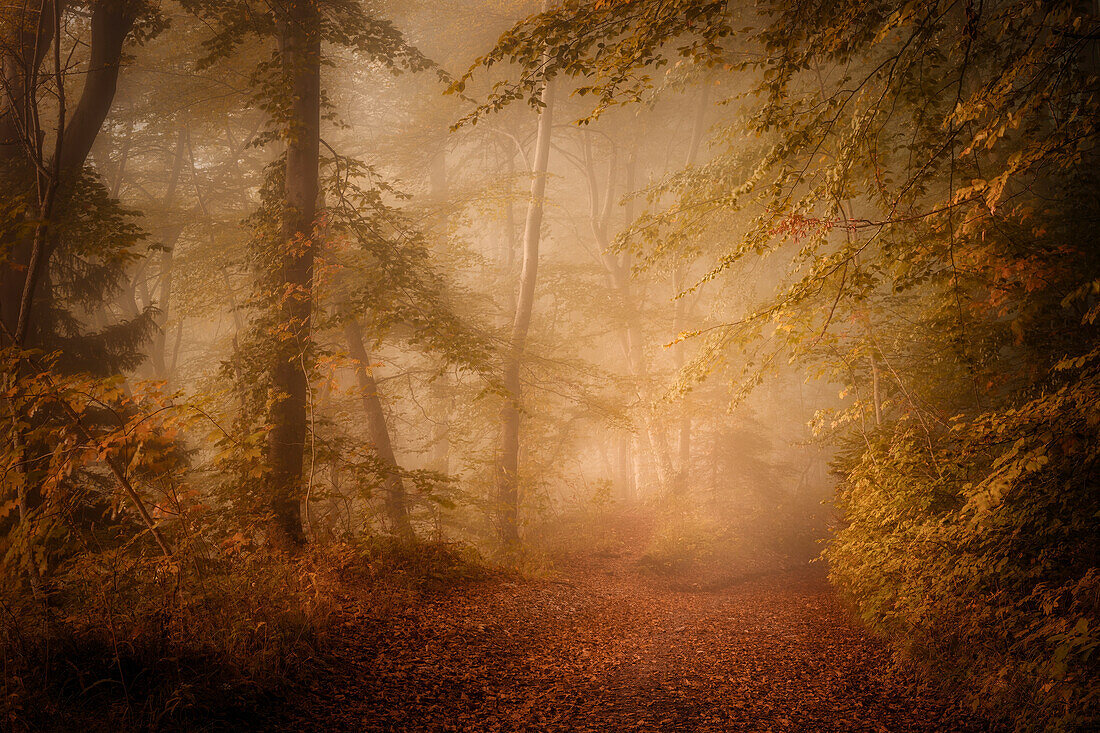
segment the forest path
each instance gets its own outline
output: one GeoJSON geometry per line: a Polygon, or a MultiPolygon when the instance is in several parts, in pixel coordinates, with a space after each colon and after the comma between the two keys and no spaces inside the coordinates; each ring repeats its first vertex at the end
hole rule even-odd
{"type": "Polygon", "coordinates": [[[705,593],[680,590],[639,573],[635,557],[609,555],[580,559],[561,568],[564,580],[520,581],[499,578],[438,593],[386,618],[372,617],[368,605],[349,608],[336,658],[275,712],[264,729],[335,731],[893,731],[977,731],[989,729],[941,702],[892,664],[889,651],[862,632],[844,611],[818,569],[758,577],[705,593]]]}

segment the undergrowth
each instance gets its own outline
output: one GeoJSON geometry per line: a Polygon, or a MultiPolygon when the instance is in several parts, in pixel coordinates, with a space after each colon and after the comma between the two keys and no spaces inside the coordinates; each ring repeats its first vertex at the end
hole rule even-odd
{"type": "Polygon", "coordinates": [[[435,591],[467,583],[485,580],[493,573],[484,559],[472,546],[461,543],[440,541],[421,541],[411,542],[385,535],[367,535],[344,548],[340,569],[340,577],[343,581],[399,590],[418,591],[435,591]]]}
{"type": "Polygon", "coordinates": [[[694,588],[718,588],[747,578],[806,566],[819,553],[813,527],[806,523],[785,521],[783,514],[749,514],[739,517],[720,518],[701,512],[667,513],[661,518],[649,539],[639,561],[640,566],[646,571],[673,583],[694,588]]]}
{"type": "Polygon", "coordinates": [[[6,724],[11,730],[116,730],[170,727],[212,715],[276,684],[297,664],[324,649],[326,623],[333,609],[333,577],[323,556],[315,554],[292,560],[280,555],[258,553],[186,565],[114,551],[80,556],[55,574],[48,605],[24,595],[5,593],[0,634],[4,666],[3,686],[6,724]]]}
{"type": "Polygon", "coordinates": [[[0,595],[0,652],[3,664],[3,728],[12,731],[49,730],[121,731],[128,730],[193,730],[235,718],[250,705],[292,683],[311,660],[323,659],[333,639],[341,603],[368,603],[377,608],[414,601],[418,594],[487,578],[491,572],[473,549],[450,543],[410,543],[382,536],[310,550],[297,557],[259,550],[182,561],[136,555],[120,550],[79,555],[52,575],[48,605],[15,588],[0,595]]]}
{"type": "Polygon", "coordinates": [[[594,505],[580,505],[544,519],[531,529],[527,537],[527,550],[526,566],[533,568],[543,565],[550,566],[553,561],[578,557],[601,557],[616,556],[630,549],[640,535],[644,535],[649,530],[642,527],[643,522],[627,509],[613,505],[598,504],[594,505]]]}

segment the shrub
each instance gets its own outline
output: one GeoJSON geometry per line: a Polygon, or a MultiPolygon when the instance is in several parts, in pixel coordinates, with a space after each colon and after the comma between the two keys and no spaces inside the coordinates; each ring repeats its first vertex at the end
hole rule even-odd
{"type": "Polygon", "coordinates": [[[24,595],[5,592],[0,637],[4,666],[4,698],[6,722],[13,730],[58,728],[98,730],[145,729],[209,717],[279,683],[287,673],[322,649],[334,603],[335,578],[329,557],[317,554],[295,559],[268,553],[221,555],[214,559],[193,557],[181,562],[135,556],[122,550],[77,555],[55,573],[48,607],[24,595]]]}

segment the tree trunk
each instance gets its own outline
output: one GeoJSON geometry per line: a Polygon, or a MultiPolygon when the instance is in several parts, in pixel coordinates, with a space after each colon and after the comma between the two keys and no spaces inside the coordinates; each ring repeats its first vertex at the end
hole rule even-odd
{"type": "MultiPolygon", "coordinates": [[[[446,371],[431,383],[431,394],[435,409],[435,415],[431,429],[431,449],[428,466],[432,470],[447,474],[450,470],[450,424],[453,399],[452,391],[446,371]]],[[[448,191],[447,164],[446,148],[443,148],[433,157],[429,177],[431,195],[437,206],[445,207],[450,203],[446,201],[448,191]]],[[[440,235],[445,241],[449,227],[449,218],[444,207],[439,224],[440,235]]]]}
{"type": "MultiPolygon", "coordinates": [[[[619,287],[625,310],[628,315],[627,332],[628,356],[638,389],[639,402],[643,411],[642,417],[644,430],[642,436],[646,457],[650,458],[657,475],[657,483],[661,486],[667,486],[673,473],[672,461],[665,430],[656,423],[646,390],[649,379],[647,358],[645,350],[645,335],[640,323],[641,313],[632,287],[630,263],[626,260],[617,271],[619,287]]],[[[633,152],[628,160],[626,186],[628,193],[635,189],[636,157],[633,152]]],[[[633,197],[627,199],[625,210],[625,225],[630,226],[634,220],[633,197]]]]}
{"type": "MultiPolygon", "coordinates": [[[[686,391],[681,400],[679,422],[678,469],[677,482],[681,489],[686,489],[690,479],[691,457],[691,435],[692,425],[690,409],[690,395],[686,391]]],[[[675,305],[674,328],[678,337],[686,328],[687,305],[686,298],[678,298],[675,305]]],[[[674,362],[678,373],[682,373],[686,362],[685,345],[682,340],[674,345],[674,362]]],[[[677,264],[673,277],[675,289],[678,295],[683,290],[683,268],[677,264]]]]}
{"type": "MultiPolygon", "coordinates": [[[[690,394],[685,392],[681,404],[679,432],[679,470],[678,481],[685,489],[690,479],[691,459],[691,438],[692,426],[690,394]]],[[[704,132],[706,112],[709,100],[709,86],[705,82],[701,90],[685,163],[685,168],[695,165],[704,132]]],[[[677,298],[675,312],[675,329],[678,335],[685,330],[689,307],[687,297],[677,298]]],[[[682,371],[686,361],[686,345],[682,340],[675,344],[675,361],[678,371],[682,371]]],[[[674,273],[674,286],[678,295],[683,290],[685,274],[681,265],[677,264],[674,273]]]]}
{"type": "Polygon", "coordinates": [[[273,542],[290,550],[305,543],[301,512],[301,490],[307,422],[308,377],[307,362],[311,333],[313,270],[315,247],[313,234],[318,188],[320,106],[320,33],[316,9],[312,0],[291,0],[279,25],[281,61],[290,83],[289,121],[284,132],[286,141],[284,208],[282,219],[282,247],[276,276],[279,320],[274,359],[271,369],[272,393],[270,401],[267,464],[274,521],[273,542]]]}
{"type": "MultiPolygon", "coordinates": [[[[0,172],[5,186],[22,186],[21,179],[32,171],[30,145],[40,144],[41,137],[32,140],[37,107],[36,94],[37,78],[46,53],[52,44],[55,27],[53,19],[53,2],[41,0],[37,9],[24,8],[22,17],[12,20],[15,43],[3,49],[2,63],[4,104],[0,121],[0,172]]],[[[16,333],[21,301],[32,244],[30,238],[22,236],[12,247],[0,270],[0,316],[3,324],[1,344],[7,344],[7,335],[16,333]]]]}
{"type": "MultiPolygon", "coordinates": [[[[632,287],[630,256],[628,252],[620,258],[609,251],[611,240],[611,218],[617,160],[613,154],[610,162],[602,206],[593,158],[586,148],[586,172],[590,192],[591,228],[600,252],[600,260],[611,289],[619,296],[625,321],[619,335],[621,347],[635,384],[637,403],[641,409],[642,439],[646,455],[653,457],[660,485],[666,484],[672,472],[672,464],[667,439],[663,430],[657,426],[650,412],[646,390],[648,367],[644,347],[644,337],[632,287]]],[[[632,152],[626,167],[626,188],[629,193],[634,188],[635,157],[632,152]]],[[[633,222],[632,200],[627,200],[624,223],[628,226],[633,222]]],[[[645,482],[638,481],[639,488],[645,482]]]]}
{"type": "MultiPolygon", "coordinates": [[[[5,185],[24,189],[27,174],[38,175],[38,213],[33,237],[18,238],[0,269],[0,315],[4,344],[9,340],[20,350],[33,334],[33,317],[40,283],[48,281],[50,260],[59,243],[51,223],[72,193],[71,183],[78,178],[114,100],[123,45],[134,25],[136,6],[121,1],[103,0],[95,4],[91,16],[90,56],[81,97],[71,117],[66,118],[65,73],[59,41],[66,0],[41,0],[35,12],[25,8],[23,17],[16,20],[16,43],[5,47],[2,58],[5,105],[0,118],[0,174],[5,185]],[[52,48],[57,109],[57,135],[52,156],[44,150],[45,134],[40,121],[37,98],[41,64],[52,48]]],[[[167,555],[168,548],[124,471],[109,457],[108,466],[167,555]]],[[[20,519],[26,521],[41,499],[34,487],[27,484],[25,472],[19,498],[20,519]]],[[[89,438],[77,415],[64,408],[84,438],[89,438]]],[[[42,583],[36,568],[32,573],[32,585],[42,583]]],[[[15,435],[17,443],[22,443],[22,435],[15,435]]]]}
{"type": "Polygon", "coordinates": [[[386,494],[385,501],[386,511],[393,533],[403,539],[410,540],[415,537],[409,518],[406,491],[395,456],[391,438],[377,384],[370,369],[369,354],[365,346],[360,325],[354,316],[346,316],[344,323],[344,332],[349,354],[356,362],[355,368],[368,424],[368,432],[375,453],[384,465],[385,473],[383,483],[386,494]]]}
{"type": "Polygon", "coordinates": [[[616,475],[617,495],[625,504],[634,500],[634,480],[633,461],[630,435],[621,434],[616,437],[616,475]]]}
{"type": "Polygon", "coordinates": [[[33,128],[33,108],[35,104],[35,82],[46,54],[52,43],[55,27],[53,20],[54,4],[49,0],[40,0],[37,8],[30,7],[31,3],[24,3],[21,10],[7,9],[5,14],[21,13],[20,17],[9,17],[10,33],[14,40],[0,48],[0,71],[3,75],[3,107],[0,116],[0,160],[7,162],[23,158],[27,155],[25,133],[33,128]]]}
{"type": "Polygon", "coordinates": [[[646,484],[645,457],[642,448],[642,435],[647,435],[644,433],[634,435],[630,442],[630,446],[631,466],[633,474],[632,479],[632,485],[635,499],[639,499],[646,484]]]}
{"type": "Polygon", "coordinates": [[[882,423],[882,415],[880,395],[880,386],[879,371],[876,358],[873,352],[869,355],[872,377],[872,391],[875,423],[876,427],[881,427],[882,423]]]}
{"type": "Polygon", "coordinates": [[[540,99],[543,106],[539,113],[530,196],[524,229],[522,266],[519,290],[509,346],[504,365],[504,386],[508,394],[501,412],[501,455],[497,470],[498,499],[500,512],[499,529],[502,543],[506,549],[513,550],[519,546],[519,505],[518,474],[522,401],[521,366],[535,298],[540,238],[552,127],[552,85],[548,81],[541,93],[540,99]]]}
{"type": "MultiPolygon", "coordinates": [[[[92,12],[89,62],[80,99],[73,113],[64,126],[63,143],[54,153],[54,167],[60,180],[53,182],[54,187],[65,189],[80,174],[114,99],[124,43],[133,27],[135,16],[134,4],[118,0],[104,0],[96,3],[92,12]]],[[[22,68],[11,68],[12,61],[5,57],[5,76],[16,75],[16,79],[7,78],[6,84],[14,83],[15,95],[10,98],[0,130],[5,165],[12,166],[19,155],[32,158],[29,148],[41,146],[41,133],[25,123],[37,118],[35,91],[40,66],[55,33],[51,22],[55,3],[42,0],[37,18],[30,20],[21,39],[21,44],[34,44],[20,52],[27,65],[22,68]]],[[[13,247],[0,289],[0,308],[5,325],[11,332],[30,331],[31,309],[35,298],[38,282],[48,270],[49,261],[58,243],[50,232],[37,246],[27,240],[18,241],[13,247]]],[[[68,3],[58,0],[62,11],[68,3]]]]}
{"type": "Polygon", "coordinates": [[[125,0],[101,0],[95,4],[91,21],[91,42],[88,69],[80,99],[65,128],[65,144],[60,153],[62,171],[78,173],[85,163],[103,123],[112,106],[116,91],[123,46],[134,24],[136,3],[125,0]]]}
{"type": "MultiPolygon", "coordinates": [[[[158,329],[154,335],[150,356],[156,379],[167,381],[171,376],[167,354],[167,333],[168,319],[171,302],[174,256],[174,248],[183,230],[182,224],[174,224],[165,233],[159,265],[159,295],[157,302],[160,312],[157,319],[158,329]]],[[[174,202],[177,187],[182,168],[188,132],[186,127],[179,129],[171,173],[162,205],[166,213],[174,202]]]]}

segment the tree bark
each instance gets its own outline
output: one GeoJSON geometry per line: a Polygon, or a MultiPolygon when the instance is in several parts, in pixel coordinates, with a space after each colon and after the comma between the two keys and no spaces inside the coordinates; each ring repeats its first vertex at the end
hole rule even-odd
{"type": "MultiPolygon", "coordinates": [[[[36,148],[41,145],[42,136],[35,123],[37,107],[37,89],[40,70],[55,33],[54,4],[49,0],[41,0],[37,8],[31,8],[29,3],[20,11],[21,17],[12,19],[14,42],[4,49],[2,59],[3,87],[3,105],[0,117],[0,170],[5,186],[22,187],[24,175],[32,174],[36,148]]],[[[20,306],[32,244],[30,237],[23,237],[14,243],[6,261],[0,269],[0,313],[6,334],[15,334],[18,328],[20,306]]]]}
{"type": "MultiPolygon", "coordinates": [[[[692,423],[690,394],[685,392],[681,404],[679,431],[679,470],[678,481],[685,489],[690,478],[691,460],[691,443],[692,423]]],[[[694,123],[684,166],[689,168],[695,164],[704,134],[706,113],[709,101],[709,86],[705,82],[700,92],[694,123]]],[[[675,329],[678,335],[685,330],[689,307],[688,297],[677,298],[675,312],[675,329]]],[[[682,371],[686,361],[686,344],[682,341],[678,341],[674,348],[675,363],[678,371],[682,371]]],[[[684,285],[683,281],[685,274],[682,266],[677,264],[674,273],[674,285],[678,296],[684,285]]]]}
{"type": "MultiPolygon", "coordinates": [[[[64,11],[65,4],[57,5],[49,0],[40,0],[37,8],[23,7],[21,17],[14,19],[16,42],[6,48],[2,58],[3,74],[3,111],[0,117],[0,169],[5,185],[20,189],[26,184],[25,177],[33,175],[36,164],[46,163],[42,147],[44,134],[38,123],[37,94],[42,64],[56,34],[57,17],[54,13],[64,11]]],[[[23,291],[26,284],[28,268],[32,257],[33,238],[22,237],[14,242],[6,260],[0,268],[0,314],[5,334],[15,334],[19,329],[23,291]]]]}
{"type": "Polygon", "coordinates": [[[876,427],[881,427],[882,423],[882,415],[880,395],[880,386],[879,371],[876,358],[873,351],[869,356],[872,378],[872,391],[875,423],[876,427]]]}
{"type": "MultiPolygon", "coordinates": [[[[64,126],[63,143],[54,151],[52,167],[56,170],[56,180],[52,184],[62,198],[69,193],[69,185],[78,178],[114,100],[124,44],[132,29],[136,18],[135,4],[119,0],[101,0],[92,8],[90,54],[83,90],[75,109],[64,126]]],[[[15,244],[0,289],[0,303],[5,325],[15,333],[29,333],[33,306],[40,280],[48,270],[50,259],[58,244],[55,233],[47,232],[37,244],[24,240],[15,244]]],[[[56,31],[44,32],[40,18],[36,46],[28,61],[35,65],[26,67],[26,76],[18,87],[26,108],[21,116],[4,115],[7,123],[16,122],[23,138],[19,145],[31,157],[30,147],[41,145],[41,132],[28,127],[31,106],[36,104],[34,91],[42,59],[50,43],[56,31]]],[[[43,1],[40,7],[42,15],[53,14],[54,3],[43,1]]],[[[7,144],[8,128],[0,131],[7,144]]],[[[59,10],[63,11],[67,3],[60,0],[59,10]]]]}
{"type": "Polygon", "coordinates": [[[104,121],[112,106],[116,92],[123,46],[133,27],[136,17],[133,3],[125,0],[99,0],[95,5],[91,20],[91,42],[88,69],[80,99],[66,126],[64,148],[60,151],[61,169],[68,172],[78,172],[84,165],[104,121]]]}
{"type": "Polygon", "coordinates": [[[33,117],[32,108],[35,104],[37,79],[46,54],[52,43],[55,27],[53,20],[54,4],[51,0],[41,0],[36,8],[31,8],[29,2],[19,11],[7,10],[11,13],[20,12],[22,17],[12,19],[14,42],[4,48],[0,62],[4,79],[2,113],[0,117],[0,159],[5,162],[22,158],[27,155],[28,134],[33,128],[33,117]]]}
{"type": "MultiPolygon", "coordinates": [[[[678,483],[685,489],[690,479],[691,457],[691,444],[692,422],[690,408],[690,396],[686,391],[682,398],[680,408],[678,458],[678,483]]],[[[676,301],[675,312],[675,329],[678,337],[685,329],[686,324],[687,308],[686,298],[680,298],[676,301]]],[[[685,344],[681,341],[674,346],[674,361],[678,372],[682,372],[686,363],[685,344]]],[[[683,269],[678,265],[674,272],[674,288],[679,295],[683,288],[683,269]]]]}
{"type": "Polygon", "coordinates": [[[628,503],[634,500],[634,477],[633,460],[631,448],[631,437],[627,434],[621,434],[616,437],[616,477],[617,495],[623,502],[628,503]]]}
{"type": "Polygon", "coordinates": [[[500,539],[507,550],[515,550],[519,544],[519,501],[518,476],[522,399],[521,367],[533,310],[538,263],[540,239],[552,128],[553,95],[552,82],[547,82],[540,95],[542,106],[539,114],[530,194],[524,230],[522,265],[519,290],[509,345],[504,364],[504,385],[507,395],[501,414],[501,455],[497,470],[500,539]]]}
{"type": "Polygon", "coordinates": [[[281,62],[290,86],[289,122],[285,131],[286,145],[284,204],[281,247],[276,276],[279,331],[275,334],[276,354],[272,365],[267,462],[274,522],[272,542],[289,550],[301,546],[305,540],[301,509],[301,490],[307,422],[308,381],[306,364],[311,336],[313,271],[315,247],[313,232],[318,192],[320,105],[320,37],[317,11],[312,0],[291,0],[279,25],[281,62]]]}
{"type": "MultiPolygon", "coordinates": [[[[436,412],[431,430],[431,449],[428,467],[443,474],[450,473],[450,424],[453,395],[446,371],[432,382],[431,393],[436,412]]],[[[447,207],[448,181],[446,148],[439,150],[432,160],[429,178],[431,196],[438,206],[447,207]]],[[[439,224],[441,236],[446,238],[449,226],[449,218],[444,207],[439,224]]]]}
{"type": "MultiPolygon", "coordinates": [[[[159,291],[157,302],[160,312],[157,319],[158,328],[153,337],[150,359],[157,379],[168,381],[171,376],[167,354],[167,330],[169,313],[171,306],[172,284],[174,269],[174,249],[183,231],[183,224],[174,224],[165,233],[162,251],[159,258],[159,291]]],[[[177,135],[176,147],[171,171],[162,206],[166,213],[174,202],[183,163],[188,131],[186,127],[181,127],[177,135]]]]}
{"type": "Polygon", "coordinates": [[[369,354],[365,346],[360,325],[353,315],[344,319],[344,332],[349,354],[356,362],[355,369],[368,424],[368,432],[375,454],[384,465],[385,473],[383,480],[386,512],[394,534],[406,540],[413,540],[415,536],[409,519],[407,495],[396,458],[377,383],[370,369],[369,354]]]}
{"type": "MultiPolygon", "coordinates": [[[[104,0],[94,5],[91,21],[90,58],[81,97],[72,116],[66,120],[65,75],[59,43],[66,0],[41,0],[36,11],[25,10],[18,22],[17,41],[2,56],[4,103],[0,124],[0,168],[5,184],[18,190],[26,188],[29,176],[35,176],[38,209],[33,237],[23,237],[14,242],[6,261],[0,267],[0,338],[21,350],[31,335],[38,285],[48,278],[49,262],[58,245],[57,234],[51,225],[65,197],[72,195],[71,183],[78,178],[114,99],[123,45],[133,26],[136,11],[121,1],[104,0]],[[51,48],[57,108],[57,135],[51,156],[44,149],[45,132],[40,122],[37,98],[41,66],[51,48]]],[[[105,460],[166,555],[168,548],[124,471],[109,457],[105,460]]],[[[32,487],[24,483],[20,491],[20,511],[23,522],[30,516],[32,487]]],[[[91,438],[74,412],[62,405],[85,439],[91,438]]],[[[32,575],[32,585],[41,582],[36,569],[32,575]]]]}

